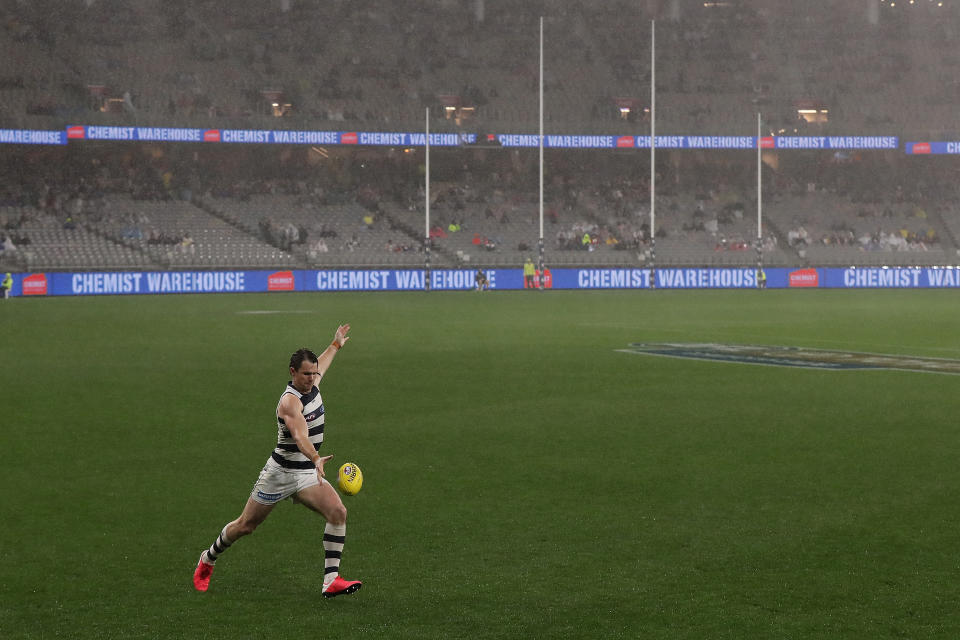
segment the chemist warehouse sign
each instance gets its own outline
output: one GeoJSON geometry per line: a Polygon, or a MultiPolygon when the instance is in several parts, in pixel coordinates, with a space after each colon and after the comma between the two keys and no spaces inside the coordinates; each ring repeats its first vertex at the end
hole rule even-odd
{"type": "MultiPolygon", "coordinates": [[[[56,138],[41,135],[51,132],[6,132],[0,131],[0,141],[18,142],[49,139],[51,144],[65,144],[67,140],[88,140],[265,144],[347,145],[424,147],[427,142],[435,146],[455,146],[494,142],[503,147],[538,147],[541,139],[535,134],[488,134],[485,139],[478,139],[477,133],[433,133],[428,136],[422,132],[369,132],[207,129],[191,128],[71,125],[56,138]]],[[[863,149],[886,150],[899,148],[899,139],[895,136],[786,136],[760,138],[760,147],[774,149],[863,149]]],[[[588,149],[642,149],[651,147],[650,136],[552,134],[543,136],[545,148],[588,149]]],[[[657,147],[669,149],[757,149],[757,137],[745,136],[658,135],[654,142],[657,147]]]]}
{"type": "MultiPolygon", "coordinates": [[[[11,295],[20,297],[204,293],[386,291],[424,290],[427,279],[423,269],[367,270],[207,271],[157,272],[98,272],[14,274],[11,295]]],[[[754,268],[647,269],[643,268],[592,268],[588,269],[548,269],[545,275],[546,289],[652,289],[701,289],[753,289],[757,287],[757,274],[754,268]]],[[[960,267],[934,268],[809,268],[799,269],[771,268],[765,270],[767,288],[960,288],[960,267]]],[[[475,269],[433,270],[428,278],[431,290],[468,290],[474,288],[475,269]]],[[[485,269],[490,290],[515,290],[526,288],[522,269],[485,269]]]]}

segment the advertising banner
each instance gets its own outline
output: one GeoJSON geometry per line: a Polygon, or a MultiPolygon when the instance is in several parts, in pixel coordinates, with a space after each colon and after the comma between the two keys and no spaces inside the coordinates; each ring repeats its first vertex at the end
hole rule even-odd
{"type": "Polygon", "coordinates": [[[947,142],[909,142],[905,143],[905,150],[906,154],[917,155],[942,154],[960,154],[960,141],[949,141],[947,142]]]}
{"type": "MultiPolygon", "coordinates": [[[[288,144],[416,147],[426,146],[427,138],[425,132],[393,132],[254,130],[72,125],[59,132],[0,130],[0,142],[64,144],[69,140],[203,142],[241,144],[288,144]]],[[[760,146],[765,149],[886,150],[899,148],[899,138],[894,136],[768,136],[759,139],[760,146]]],[[[652,143],[649,135],[622,135],[550,134],[544,136],[544,147],[555,149],[649,149],[652,143]]],[[[752,136],[683,134],[656,136],[656,147],[666,149],[706,149],[745,150],[757,148],[758,137],[752,136]]],[[[481,138],[475,133],[459,132],[455,133],[430,133],[429,143],[433,146],[456,146],[495,142],[498,146],[516,148],[537,148],[540,143],[539,134],[510,133],[488,134],[481,138]]],[[[945,142],[941,143],[907,143],[907,153],[959,153],[960,143],[945,142]]]]}
{"type": "Polygon", "coordinates": [[[67,144],[66,131],[29,130],[7,129],[0,129],[0,144],[21,144],[44,145],[63,145],[67,144]]]}
{"type": "Polygon", "coordinates": [[[953,288],[960,287],[960,268],[946,267],[926,267],[922,268],[906,267],[853,267],[845,269],[824,269],[825,277],[820,286],[831,288],[953,288]]]}
{"type": "Polygon", "coordinates": [[[199,142],[207,141],[212,142],[219,142],[219,136],[205,136],[205,130],[196,128],[140,127],[114,126],[95,126],[71,125],[66,128],[67,137],[72,140],[81,140],[142,141],[199,142]]]}
{"type": "Polygon", "coordinates": [[[809,268],[793,270],[788,273],[788,287],[819,287],[820,278],[818,269],[809,268]]]}
{"type": "MultiPolygon", "coordinates": [[[[785,136],[783,137],[773,137],[773,147],[777,149],[817,149],[850,150],[866,149],[873,150],[884,150],[899,149],[899,138],[894,136],[801,136],[797,137],[785,136]]],[[[764,144],[764,149],[769,145],[764,144]]]]}
{"type": "MultiPolygon", "coordinates": [[[[419,291],[425,290],[425,271],[421,269],[341,269],[331,270],[126,272],[54,272],[13,275],[12,297],[265,292],[419,291]]],[[[554,290],[591,289],[754,289],[758,287],[757,270],[751,267],[707,268],[561,268],[545,270],[545,287],[554,290]]],[[[851,267],[847,268],[769,268],[764,270],[768,289],[795,288],[960,288],[960,267],[851,267]]],[[[474,288],[476,268],[431,270],[430,289],[436,291],[470,290],[474,288]]],[[[526,288],[522,268],[508,269],[483,269],[491,290],[521,290],[526,288]]]]}

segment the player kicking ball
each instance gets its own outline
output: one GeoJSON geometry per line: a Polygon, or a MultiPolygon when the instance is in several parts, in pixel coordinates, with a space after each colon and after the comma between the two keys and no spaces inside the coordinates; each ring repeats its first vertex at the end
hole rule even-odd
{"type": "Polygon", "coordinates": [[[289,370],[291,378],[281,396],[276,411],[278,438],[277,445],[261,472],[239,517],[225,526],[209,549],[202,552],[193,577],[194,588],[199,591],[207,592],[217,558],[242,537],[251,534],[267,517],[277,503],[288,498],[321,515],[326,521],[323,538],[325,556],[322,590],[324,598],[354,593],[362,587],[362,582],[345,580],[338,573],[345,540],[347,511],[337,492],[325,478],[324,464],[334,456],[320,456],[318,452],[323,440],[325,409],[317,384],[324,375],[338,352],[349,339],[347,335],[350,325],[339,326],[331,344],[318,356],[308,349],[300,349],[291,356],[289,370]]]}

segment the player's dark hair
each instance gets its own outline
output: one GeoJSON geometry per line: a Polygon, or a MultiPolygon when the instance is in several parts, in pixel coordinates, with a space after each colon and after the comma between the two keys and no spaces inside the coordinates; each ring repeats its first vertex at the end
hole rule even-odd
{"type": "Polygon", "coordinates": [[[318,357],[312,350],[305,348],[301,348],[292,354],[290,360],[290,367],[297,371],[299,371],[300,366],[305,360],[311,363],[318,363],[318,357]]]}

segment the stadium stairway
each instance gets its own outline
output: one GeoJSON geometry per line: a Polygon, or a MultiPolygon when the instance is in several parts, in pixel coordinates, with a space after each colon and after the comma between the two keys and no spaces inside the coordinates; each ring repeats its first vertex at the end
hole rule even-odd
{"type": "Polygon", "coordinates": [[[945,245],[944,239],[948,241],[950,246],[943,246],[945,250],[950,249],[960,251],[960,244],[958,244],[957,238],[953,230],[944,218],[941,212],[935,207],[929,207],[928,216],[932,219],[942,232],[941,241],[941,245],[945,245]]]}
{"type": "Polygon", "coordinates": [[[27,261],[24,251],[20,250],[4,251],[0,252],[0,272],[13,271],[21,271],[27,269],[27,261]]]}
{"type": "MultiPolygon", "coordinates": [[[[415,244],[415,246],[422,246],[423,242],[423,238],[408,224],[400,220],[394,215],[393,204],[388,204],[384,203],[381,210],[382,215],[391,226],[400,231],[410,238],[415,244]]],[[[459,263],[459,259],[456,253],[436,242],[431,242],[431,254],[433,266],[444,266],[455,265],[459,263]]]]}
{"type": "Polygon", "coordinates": [[[798,264],[806,264],[808,260],[800,256],[796,248],[790,246],[787,237],[773,220],[769,217],[763,217],[763,224],[769,233],[773,234],[776,239],[779,248],[792,257],[796,257],[798,264]]]}
{"type": "Polygon", "coordinates": [[[170,268],[169,262],[163,264],[144,250],[143,246],[136,242],[126,239],[119,235],[100,228],[95,225],[81,222],[80,226],[90,233],[106,240],[111,243],[124,247],[142,256],[144,260],[142,268],[149,269],[170,268]]]}
{"type": "MultiPolygon", "coordinates": [[[[226,223],[236,229],[251,237],[251,240],[258,243],[262,242],[268,244],[281,252],[286,251],[275,240],[262,236],[257,229],[250,224],[214,207],[202,198],[193,198],[192,204],[212,216],[226,223]]],[[[297,263],[294,267],[306,269],[310,267],[305,253],[301,251],[296,252],[290,251],[289,254],[295,257],[297,263]]]]}

